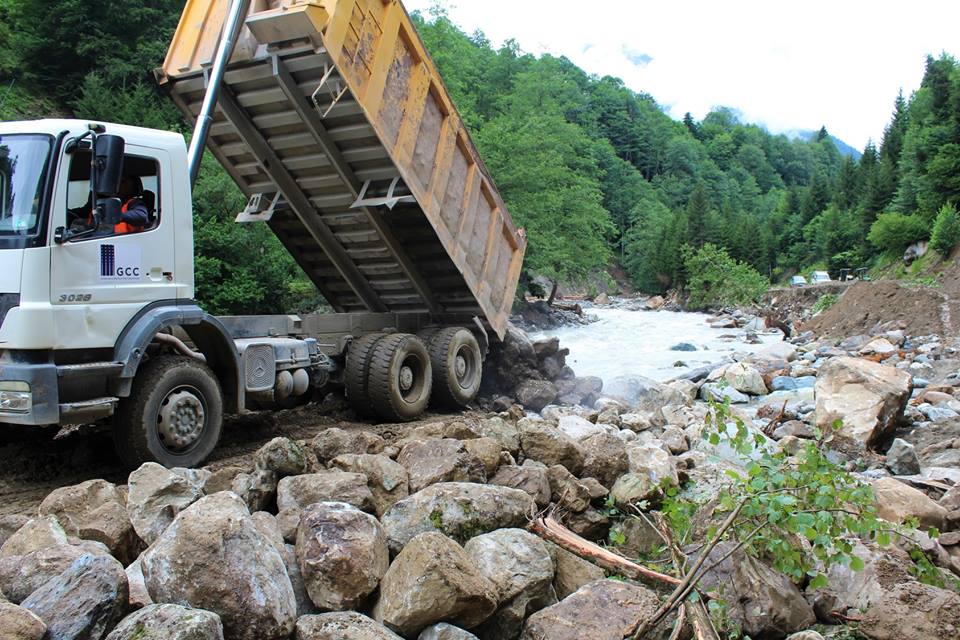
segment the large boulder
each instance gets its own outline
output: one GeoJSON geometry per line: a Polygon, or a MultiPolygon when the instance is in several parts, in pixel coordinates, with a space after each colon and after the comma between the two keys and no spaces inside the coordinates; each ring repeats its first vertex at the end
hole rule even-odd
{"type": "Polygon", "coordinates": [[[621,400],[641,412],[650,412],[654,417],[656,427],[664,424],[660,409],[664,406],[674,404],[686,404],[686,399],[681,392],[655,380],[637,375],[622,375],[614,378],[605,385],[604,395],[621,400]]]}
{"type": "Polygon", "coordinates": [[[537,507],[544,508],[550,503],[551,495],[551,488],[546,465],[532,460],[526,460],[523,465],[507,465],[501,466],[490,480],[488,484],[503,486],[522,490],[531,495],[536,503],[537,507]]]}
{"type": "Polygon", "coordinates": [[[235,476],[231,484],[231,490],[241,498],[251,512],[263,511],[271,507],[276,497],[279,477],[277,473],[271,470],[257,468],[248,473],[240,473],[235,476]]]}
{"type": "Polygon", "coordinates": [[[734,363],[725,369],[723,375],[723,379],[727,381],[729,385],[738,391],[749,395],[758,396],[766,395],[768,391],[761,374],[757,369],[746,363],[734,363]]]}
{"type": "Polygon", "coordinates": [[[297,535],[296,554],[306,589],[312,602],[322,610],[346,610],[355,608],[375,589],[389,566],[389,553],[383,529],[377,519],[345,503],[324,502],[311,505],[302,512],[297,535]]]}
{"type": "Polygon", "coordinates": [[[477,636],[469,632],[444,622],[441,622],[424,629],[417,638],[417,640],[478,640],[477,636]]]}
{"type": "Polygon", "coordinates": [[[478,568],[460,545],[440,533],[428,532],[413,538],[398,555],[381,581],[379,598],[373,610],[373,617],[404,636],[414,636],[424,628],[436,622],[447,621],[467,629],[477,626],[489,617],[498,606],[497,588],[478,568]]]}
{"type": "Polygon", "coordinates": [[[10,601],[17,603],[22,601],[48,581],[64,572],[85,554],[110,556],[109,551],[103,544],[88,541],[76,545],[67,543],[53,544],[22,555],[4,557],[0,558],[0,589],[10,601]]]}
{"type": "Polygon", "coordinates": [[[546,545],[538,536],[521,529],[502,529],[472,538],[464,546],[464,550],[473,561],[481,573],[493,583],[497,592],[499,606],[492,616],[481,626],[480,635],[486,638],[517,638],[524,619],[533,613],[558,601],[553,586],[554,564],[546,545]]]}
{"type": "Polygon", "coordinates": [[[222,492],[203,498],[180,513],[174,521],[142,556],[143,573],[150,596],[156,603],[175,603],[212,611],[220,616],[226,636],[240,640],[281,640],[293,631],[296,613],[295,595],[285,567],[283,556],[270,539],[257,528],[242,500],[231,492],[222,492]]]}
{"type": "Polygon", "coordinates": [[[0,548],[8,538],[27,523],[30,519],[29,517],[21,514],[6,514],[0,516],[0,548]]]}
{"type": "Polygon", "coordinates": [[[106,640],[224,640],[223,631],[220,619],[215,613],[199,609],[194,609],[174,604],[149,605],[148,606],[124,618],[116,628],[107,636],[106,640]]]}
{"type": "Polygon", "coordinates": [[[854,572],[848,564],[833,563],[826,570],[827,586],[807,594],[820,620],[833,620],[833,612],[846,613],[850,611],[861,612],[878,602],[897,584],[914,580],[908,569],[914,565],[907,553],[895,546],[885,548],[869,547],[858,541],[854,545],[852,553],[863,561],[863,569],[854,572]]]}
{"type": "Polygon", "coordinates": [[[439,483],[428,487],[393,505],[381,519],[392,552],[397,553],[414,537],[425,532],[440,532],[459,542],[465,542],[474,536],[505,527],[524,527],[537,510],[532,496],[522,490],[501,486],[466,483],[439,483]]]}
{"type": "Polygon", "coordinates": [[[516,425],[500,417],[494,416],[481,421],[475,427],[478,435],[495,439],[500,443],[502,449],[511,453],[511,455],[517,455],[520,448],[519,432],[516,425]]]}
{"type": "Polygon", "coordinates": [[[468,451],[460,440],[446,438],[437,440],[413,441],[404,446],[397,458],[397,462],[407,470],[410,491],[414,493],[432,484],[440,482],[486,482],[485,465],[475,456],[468,451]]]}
{"type": "Polygon", "coordinates": [[[660,446],[657,441],[647,443],[630,445],[626,448],[628,468],[630,473],[648,477],[653,485],[657,486],[670,485],[675,486],[680,483],[675,462],[671,455],[660,446]]]}
{"type": "Polygon", "coordinates": [[[583,466],[584,454],[578,443],[551,424],[544,421],[533,420],[524,418],[517,423],[520,434],[521,448],[525,457],[550,466],[559,464],[564,466],[574,474],[579,474],[583,466]]]}
{"type": "Polygon", "coordinates": [[[857,630],[871,640],[942,640],[959,637],[960,631],[960,595],[951,591],[915,582],[909,582],[898,585],[884,595],[865,612],[857,630]]]}
{"type": "Polygon", "coordinates": [[[552,404],[558,395],[558,390],[555,384],[546,380],[528,379],[520,384],[516,391],[516,396],[517,402],[529,410],[534,411],[539,411],[548,405],[552,404]]]}
{"type": "Polygon", "coordinates": [[[303,616],[297,620],[295,640],[402,640],[401,638],[378,622],[359,613],[351,612],[337,612],[303,616]]]}
{"type": "Polygon", "coordinates": [[[348,431],[333,427],[325,430],[317,434],[310,443],[310,447],[320,462],[325,463],[340,455],[347,454],[378,454],[383,452],[386,443],[381,436],[365,431],[348,431]]]}
{"type": "Polygon", "coordinates": [[[26,609],[10,603],[0,602],[0,638],[7,640],[42,640],[46,632],[47,627],[37,615],[26,609]]]}
{"type": "Polygon", "coordinates": [[[723,542],[714,548],[707,559],[708,565],[723,559],[716,567],[704,574],[700,582],[700,587],[727,602],[727,615],[740,626],[744,634],[755,638],[780,637],[809,628],[817,621],[812,607],[791,580],[740,550],[732,553],[733,542],[723,542]]]}
{"type": "Polygon", "coordinates": [[[276,437],[260,448],[254,455],[254,463],[256,468],[274,472],[280,477],[309,473],[315,465],[315,458],[310,450],[297,442],[285,437],[276,437]]]}
{"type": "Polygon", "coordinates": [[[548,607],[530,616],[523,627],[521,640],[622,640],[637,621],[652,617],[659,607],[660,601],[655,593],[641,586],[619,581],[604,579],[587,584],[557,604],[548,607]]]}
{"type": "Polygon", "coordinates": [[[393,504],[409,495],[409,483],[407,470],[400,464],[384,455],[362,454],[345,454],[334,458],[331,462],[331,467],[347,472],[366,475],[368,487],[372,495],[373,511],[378,517],[383,515],[393,504]]]}
{"type": "Polygon", "coordinates": [[[169,470],[154,462],[147,462],[130,474],[128,480],[128,493],[126,503],[126,511],[137,534],[147,545],[152,544],[181,511],[204,496],[202,486],[190,481],[188,476],[169,470]]]}
{"type": "Polygon", "coordinates": [[[605,573],[603,569],[562,548],[550,543],[552,552],[555,556],[555,573],[554,586],[557,597],[561,600],[577,591],[580,587],[605,577],[605,573]]]}
{"type": "Polygon", "coordinates": [[[582,512],[589,507],[592,497],[590,486],[582,482],[561,465],[554,465],[547,470],[551,488],[551,500],[562,509],[576,513],[582,512]]]}
{"type": "Polygon", "coordinates": [[[873,489],[877,501],[878,515],[885,520],[898,524],[907,518],[916,517],[922,527],[935,527],[941,529],[945,528],[948,511],[921,491],[895,479],[887,477],[879,479],[873,482],[873,489]]]}
{"type": "Polygon", "coordinates": [[[856,358],[841,357],[829,359],[820,369],[815,387],[816,397],[816,425],[826,431],[838,420],[842,420],[843,426],[837,435],[861,447],[872,447],[894,430],[903,413],[912,391],[912,378],[908,373],[895,368],[856,358]]]}
{"type": "Polygon", "coordinates": [[[66,531],[55,516],[46,516],[31,519],[11,535],[7,539],[0,548],[0,558],[22,556],[47,547],[69,543],[66,531]]]}
{"type": "Polygon", "coordinates": [[[103,543],[109,548],[111,553],[125,564],[133,561],[139,553],[139,541],[126,511],[124,495],[117,486],[104,480],[97,479],[84,482],[80,484],[56,489],[43,500],[38,509],[39,516],[54,515],[68,535],[103,543]]]}
{"type": "Polygon", "coordinates": [[[77,559],[67,570],[48,581],[22,602],[21,606],[37,615],[47,626],[47,637],[51,639],[88,640],[101,640],[126,614],[128,602],[128,586],[123,566],[111,556],[86,554],[77,559]]]}
{"type": "Polygon", "coordinates": [[[365,511],[373,511],[373,496],[368,486],[367,478],[364,474],[335,471],[324,473],[299,475],[286,477],[280,480],[277,489],[277,504],[279,511],[294,510],[301,510],[314,503],[333,501],[345,502],[365,511]]]}
{"type": "Polygon", "coordinates": [[[588,437],[580,442],[580,446],[584,454],[584,463],[581,472],[581,476],[595,478],[606,487],[611,487],[617,478],[628,470],[628,460],[626,452],[626,443],[619,437],[610,433],[599,433],[588,437]]]}

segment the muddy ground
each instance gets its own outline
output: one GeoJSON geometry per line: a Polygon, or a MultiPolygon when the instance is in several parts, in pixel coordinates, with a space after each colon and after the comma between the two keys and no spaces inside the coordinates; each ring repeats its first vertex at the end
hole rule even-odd
{"type": "MultiPolygon", "coordinates": [[[[52,430],[18,430],[9,442],[0,442],[0,515],[11,514],[33,515],[41,501],[54,489],[100,477],[118,484],[125,484],[128,473],[115,454],[109,429],[106,425],[90,425],[56,432],[52,430]]],[[[450,415],[428,414],[416,422],[400,424],[376,424],[356,420],[341,412],[325,413],[321,405],[311,404],[291,410],[253,413],[242,416],[228,416],[225,420],[221,442],[208,461],[206,468],[213,470],[228,466],[252,467],[252,454],[270,439],[280,436],[301,440],[311,438],[319,432],[331,427],[372,431],[392,442],[409,430],[427,423],[451,419],[450,415]]]]}

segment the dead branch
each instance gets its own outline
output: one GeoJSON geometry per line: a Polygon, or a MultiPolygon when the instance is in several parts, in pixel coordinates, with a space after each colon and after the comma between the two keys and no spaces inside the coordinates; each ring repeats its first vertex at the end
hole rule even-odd
{"type": "Polygon", "coordinates": [[[779,424],[784,420],[787,405],[789,401],[784,401],[782,408],[779,412],[763,429],[764,434],[771,438],[774,432],[779,424]]]}
{"type": "Polygon", "coordinates": [[[678,609],[677,619],[672,632],[668,640],[679,640],[686,622],[686,607],[682,604],[678,609]]]}
{"type": "Polygon", "coordinates": [[[679,585],[681,581],[677,578],[651,570],[607,550],[577,535],[562,525],[552,515],[548,514],[537,518],[528,525],[529,530],[539,536],[554,543],[568,551],[603,568],[642,582],[652,583],[658,586],[666,585],[679,585]]]}

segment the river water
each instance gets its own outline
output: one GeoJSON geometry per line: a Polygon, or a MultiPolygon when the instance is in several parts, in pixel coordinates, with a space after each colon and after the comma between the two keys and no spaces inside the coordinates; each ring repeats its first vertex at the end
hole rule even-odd
{"type": "Polygon", "coordinates": [[[629,374],[636,374],[663,381],[676,377],[693,369],[728,358],[736,352],[752,353],[763,349],[769,344],[781,341],[783,336],[778,332],[757,334],[763,344],[750,344],[746,342],[744,329],[713,329],[707,322],[709,315],[698,313],[659,311],[632,311],[614,308],[592,308],[585,311],[598,317],[599,321],[588,325],[567,327],[535,334],[533,339],[551,336],[559,336],[561,346],[570,350],[567,362],[579,376],[597,376],[607,382],[618,376],[629,374]],[[694,344],[698,351],[672,351],[671,347],[683,342],[694,344]]]}

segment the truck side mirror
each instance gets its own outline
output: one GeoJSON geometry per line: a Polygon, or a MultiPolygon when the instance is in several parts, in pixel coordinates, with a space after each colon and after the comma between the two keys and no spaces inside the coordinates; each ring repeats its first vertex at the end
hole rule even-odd
{"type": "Polygon", "coordinates": [[[122,210],[122,205],[120,199],[115,197],[99,199],[97,204],[99,216],[99,220],[110,225],[115,225],[120,221],[122,210]]]}
{"type": "Polygon", "coordinates": [[[97,195],[114,196],[118,191],[123,172],[124,146],[124,139],[120,136],[104,134],[96,137],[95,150],[93,161],[96,165],[96,182],[94,189],[97,195]]]}

